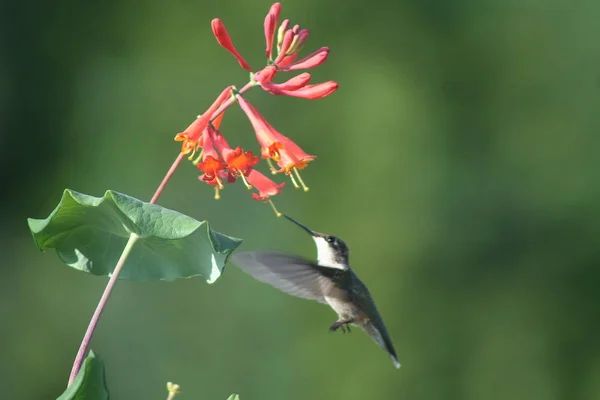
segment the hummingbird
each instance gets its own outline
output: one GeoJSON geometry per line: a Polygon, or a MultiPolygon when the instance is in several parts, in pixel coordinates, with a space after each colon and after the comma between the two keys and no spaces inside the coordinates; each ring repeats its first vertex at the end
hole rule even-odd
{"type": "Polygon", "coordinates": [[[350,325],[358,326],[382,348],[391,358],[396,368],[401,367],[390,337],[368,289],[351,268],[349,262],[349,248],[343,240],[334,236],[314,231],[287,215],[282,216],[300,227],[311,235],[317,246],[317,263],[296,256],[274,251],[243,251],[234,253],[231,257],[234,264],[259,281],[269,284],[286,293],[296,297],[314,300],[329,305],[338,315],[338,319],[330,326],[329,331],[350,332],[350,325]]]}

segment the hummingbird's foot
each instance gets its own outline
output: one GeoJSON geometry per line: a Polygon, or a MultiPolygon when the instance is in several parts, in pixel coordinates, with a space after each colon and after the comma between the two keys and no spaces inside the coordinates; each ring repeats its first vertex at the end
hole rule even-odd
{"type": "Polygon", "coordinates": [[[345,320],[341,321],[337,321],[330,326],[329,330],[332,331],[337,331],[340,327],[343,333],[350,332],[350,328],[349,324],[353,322],[353,320],[345,320]]]}

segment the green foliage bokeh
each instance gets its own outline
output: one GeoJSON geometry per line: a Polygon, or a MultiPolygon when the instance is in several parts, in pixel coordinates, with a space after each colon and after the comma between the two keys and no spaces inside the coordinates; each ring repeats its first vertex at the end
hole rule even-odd
{"type": "MultiPolygon", "coordinates": [[[[351,264],[373,293],[397,349],[402,368],[396,371],[383,352],[358,330],[344,336],[326,332],[336,316],[324,306],[284,295],[228,265],[221,279],[209,288],[201,279],[152,283],[118,282],[92,344],[105,363],[109,389],[113,398],[161,398],[167,380],[179,383],[186,398],[220,399],[237,392],[244,399],[461,399],[592,399],[600,397],[599,253],[600,213],[599,127],[600,3],[560,1],[379,1],[284,1],[282,15],[312,30],[305,52],[326,45],[332,49],[327,63],[312,72],[314,82],[335,79],[341,89],[327,99],[314,101],[277,97],[254,90],[247,97],[275,127],[317,158],[302,174],[311,192],[294,191],[290,183],[275,201],[279,208],[312,228],[342,237],[351,246],[351,264]]],[[[38,252],[23,221],[30,216],[46,217],[67,187],[98,196],[109,188],[148,201],[180,148],[172,139],[203,111],[227,84],[244,85],[248,75],[211,37],[210,19],[223,19],[238,49],[257,70],[264,62],[263,19],[271,2],[220,1],[21,2],[9,0],[0,16],[4,43],[0,60],[0,172],[3,178],[0,287],[0,386],[6,398],[53,399],[63,391],[76,350],[107,279],[74,272],[50,254],[38,252]]],[[[242,249],[271,248],[312,256],[316,251],[307,235],[273,214],[269,207],[251,199],[243,184],[225,188],[218,202],[188,162],[179,169],[158,203],[201,220],[208,219],[215,230],[244,239],[242,249]]],[[[238,108],[231,107],[221,127],[230,144],[258,149],[250,125],[238,108]]]]}

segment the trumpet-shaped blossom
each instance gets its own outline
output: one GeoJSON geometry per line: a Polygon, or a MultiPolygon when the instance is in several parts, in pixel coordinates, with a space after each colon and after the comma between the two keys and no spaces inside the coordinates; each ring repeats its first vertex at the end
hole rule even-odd
{"type": "Polygon", "coordinates": [[[220,178],[222,176],[220,172],[226,169],[226,165],[220,158],[216,158],[211,155],[207,155],[209,156],[204,157],[202,162],[198,163],[197,168],[205,173],[199,179],[203,180],[212,185],[217,185],[221,188],[223,187],[222,182],[220,178]]]}
{"type": "Polygon", "coordinates": [[[203,134],[209,123],[212,116],[217,110],[231,95],[231,90],[234,86],[229,86],[224,90],[206,112],[200,116],[182,132],[177,134],[174,139],[176,141],[182,141],[182,152],[186,154],[196,151],[201,145],[203,134]]]}
{"type": "Polygon", "coordinates": [[[252,151],[244,152],[242,148],[239,145],[235,150],[231,148],[221,133],[213,131],[212,137],[215,148],[218,150],[226,164],[229,171],[229,183],[233,182],[238,175],[243,179],[247,187],[248,185],[244,177],[248,175],[253,166],[259,162],[259,158],[253,155],[252,151]]]}
{"type": "Polygon", "coordinates": [[[244,152],[242,148],[239,145],[235,150],[231,149],[225,149],[223,152],[223,157],[227,165],[230,172],[236,174],[240,176],[247,176],[251,171],[253,166],[259,162],[259,157],[253,156],[252,151],[244,152]]]}
{"type": "Polygon", "coordinates": [[[265,118],[250,104],[241,96],[237,96],[238,103],[249,119],[255,131],[257,139],[261,145],[261,153],[263,158],[271,159],[277,163],[280,168],[274,172],[283,172],[287,175],[290,175],[295,186],[299,188],[291,172],[294,172],[306,192],[308,189],[304,184],[299,174],[298,170],[305,168],[308,162],[312,161],[316,157],[305,152],[295,143],[290,139],[279,132],[267,122],[265,118]]]}
{"type": "Polygon", "coordinates": [[[215,198],[217,199],[221,198],[219,192],[224,188],[223,183],[228,177],[226,169],[227,165],[223,161],[215,149],[211,133],[211,129],[207,129],[203,135],[201,162],[197,162],[197,168],[205,173],[198,178],[208,184],[215,186],[215,198]]]}

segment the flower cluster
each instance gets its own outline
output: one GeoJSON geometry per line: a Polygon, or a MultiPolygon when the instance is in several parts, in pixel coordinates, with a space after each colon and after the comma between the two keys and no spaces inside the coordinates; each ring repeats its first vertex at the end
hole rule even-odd
{"type": "Polygon", "coordinates": [[[254,188],[259,192],[252,194],[252,198],[270,203],[279,216],[270,198],[279,193],[284,183],[277,184],[254,168],[260,159],[250,151],[244,151],[241,147],[231,148],[220,131],[220,126],[224,111],[236,101],[250,121],[261,148],[260,156],[267,161],[273,174],[282,173],[289,176],[295,187],[309,191],[298,172],[316,157],[308,154],[289,138],[278,131],[242,96],[250,88],[258,86],[270,94],[295,97],[313,100],[325,97],[336,91],[338,87],[337,82],[331,81],[315,84],[309,84],[311,76],[308,72],[301,73],[282,83],[273,83],[274,78],[281,72],[290,72],[317,67],[327,59],[330,50],[325,46],[298,61],[299,54],[309,35],[309,31],[291,23],[286,19],[277,27],[281,8],[280,3],[274,3],[264,19],[267,64],[263,69],[255,72],[234,46],[230,36],[221,20],[215,18],[211,24],[213,33],[219,44],[230,52],[236,59],[241,67],[251,72],[251,80],[239,91],[233,85],[226,88],[204,114],[200,115],[187,129],[176,135],[175,140],[182,142],[182,153],[187,154],[202,173],[199,179],[215,187],[215,198],[220,198],[220,192],[226,184],[234,183],[238,178],[250,189],[254,188]]]}

